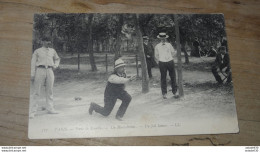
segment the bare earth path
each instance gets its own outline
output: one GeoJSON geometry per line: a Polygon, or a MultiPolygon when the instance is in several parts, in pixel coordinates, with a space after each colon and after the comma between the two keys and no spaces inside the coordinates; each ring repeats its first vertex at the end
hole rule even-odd
{"type": "Polygon", "coordinates": [[[141,94],[141,80],[137,80],[131,84],[127,85],[126,90],[131,94],[133,98],[124,117],[124,121],[117,121],[114,117],[121,101],[118,101],[112,112],[108,117],[104,117],[94,112],[92,116],[88,114],[88,109],[91,102],[95,102],[103,106],[103,95],[105,88],[106,80],[95,79],[75,80],[60,82],[55,84],[54,92],[55,94],[55,106],[59,113],[55,115],[46,114],[46,111],[39,112],[37,116],[29,121],[29,136],[33,138],[41,136],[40,138],[51,137],[55,138],[70,137],[117,136],[123,134],[123,136],[130,135],[147,135],[152,132],[154,135],[161,134],[193,134],[198,130],[203,134],[212,129],[219,133],[224,127],[228,130],[237,130],[233,125],[229,126],[230,122],[237,123],[235,101],[234,102],[232,87],[227,85],[221,86],[216,85],[213,77],[210,72],[200,71],[195,72],[184,70],[183,72],[185,97],[180,99],[175,99],[169,91],[167,100],[162,100],[159,79],[159,73],[158,69],[153,69],[154,78],[150,82],[150,91],[146,94],[141,94]],[[161,127],[165,127],[165,131],[158,131],[161,127]],[[106,135],[103,135],[105,131],[106,135]]]}

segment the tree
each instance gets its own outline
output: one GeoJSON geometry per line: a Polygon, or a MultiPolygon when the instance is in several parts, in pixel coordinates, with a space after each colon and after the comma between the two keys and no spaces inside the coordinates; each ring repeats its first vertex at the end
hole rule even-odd
{"type": "Polygon", "coordinates": [[[88,19],[88,47],[90,62],[92,72],[93,71],[97,71],[97,68],[95,62],[93,50],[92,35],[92,28],[93,14],[89,14],[88,19]]]}
{"type": "Polygon", "coordinates": [[[115,53],[115,60],[119,58],[121,55],[120,47],[121,45],[121,31],[123,24],[123,14],[119,14],[118,17],[119,15],[119,20],[117,28],[117,30],[116,35],[117,33],[116,40],[116,47],[115,50],[116,48],[115,53]]]}
{"type": "Polygon", "coordinates": [[[174,17],[175,27],[176,37],[177,49],[178,65],[177,72],[178,70],[178,82],[179,96],[182,96],[180,97],[184,96],[183,90],[182,77],[182,65],[181,56],[180,41],[179,27],[178,22],[178,15],[175,14],[174,17]]]}
{"type": "Polygon", "coordinates": [[[140,30],[139,21],[139,15],[137,14],[136,13],[135,18],[136,31],[137,39],[137,43],[138,43],[137,45],[139,53],[140,59],[141,59],[142,75],[142,92],[145,93],[149,92],[149,82],[147,70],[147,66],[146,59],[144,54],[143,41],[142,35],[140,30]]]}
{"type": "Polygon", "coordinates": [[[185,58],[185,63],[188,64],[189,64],[189,56],[185,47],[185,44],[190,44],[186,42],[192,41],[190,40],[190,36],[191,38],[193,33],[192,28],[190,28],[191,22],[189,19],[189,15],[178,15],[179,30],[180,36],[181,51],[184,52],[185,58]]]}

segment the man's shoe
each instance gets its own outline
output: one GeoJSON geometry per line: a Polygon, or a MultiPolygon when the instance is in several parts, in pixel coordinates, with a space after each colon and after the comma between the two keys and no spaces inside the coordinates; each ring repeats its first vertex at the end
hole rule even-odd
{"type": "Polygon", "coordinates": [[[167,94],[163,94],[163,99],[167,99],[167,94]]]}
{"type": "Polygon", "coordinates": [[[91,102],[89,109],[89,113],[91,116],[94,110],[93,107],[93,103],[91,102]]]}
{"type": "Polygon", "coordinates": [[[48,113],[51,114],[58,114],[58,112],[56,110],[52,109],[53,110],[48,110],[48,113]]]}
{"type": "Polygon", "coordinates": [[[120,121],[123,121],[122,118],[123,117],[117,116],[116,115],[116,119],[120,121]]]}

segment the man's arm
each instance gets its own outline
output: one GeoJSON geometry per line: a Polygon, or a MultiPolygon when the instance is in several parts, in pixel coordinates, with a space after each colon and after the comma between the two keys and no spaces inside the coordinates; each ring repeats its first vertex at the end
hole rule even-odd
{"type": "Polygon", "coordinates": [[[154,58],[154,49],[152,45],[153,44],[149,44],[149,48],[151,57],[154,58]]]}
{"type": "Polygon", "coordinates": [[[37,55],[37,50],[35,50],[32,56],[31,65],[31,79],[33,80],[35,76],[36,67],[37,55]]]}
{"type": "Polygon", "coordinates": [[[175,56],[177,52],[169,42],[169,46],[168,44],[170,50],[171,50],[172,57],[174,57],[175,56]]]}
{"type": "Polygon", "coordinates": [[[119,84],[124,84],[130,81],[130,79],[128,78],[120,77],[115,74],[112,74],[108,79],[108,80],[110,83],[119,84]]]}
{"type": "Polygon", "coordinates": [[[155,60],[158,64],[159,61],[159,55],[158,46],[156,45],[154,54],[155,60]]]}
{"type": "Polygon", "coordinates": [[[60,60],[60,59],[56,51],[54,49],[54,58],[53,56],[54,62],[54,68],[57,68],[59,66],[60,60]]]}

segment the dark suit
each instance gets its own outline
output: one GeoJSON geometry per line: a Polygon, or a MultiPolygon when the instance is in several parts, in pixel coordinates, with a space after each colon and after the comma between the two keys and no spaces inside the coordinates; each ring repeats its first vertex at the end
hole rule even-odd
{"type": "Polygon", "coordinates": [[[154,65],[154,61],[155,63],[154,58],[153,48],[152,46],[149,42],[147,46],[144,42],[144,51],[146,59],[147,66],[149,78],[152,78],[152,73],[151,69],[154,65]]]}
{"type": "Polygon", "coordinates": [[[198,57],[202,56],[200,54],[200,48],[199,50],[200,45],[199,41],[195,40],[193,43],[194,49],[191,53],[190,56],[198,57]]]}
{"type": "MultiPolygon", "coordinates": [[[[228,53],[225,54],[223,58],[222,57],[222,56],[219,52],[216,57],[215,62],[212,68],[212,72],[217,82],[218,80],[218,83],[222,83],[223,81],[220,76],[218,72],[218,70],[219,68],[222,72],[222,69],[227,68],[225,71],[226,73],[230,73],[230,62],[228,53]]],[[[232,78],[231,79],[231,74],[228,74],[227,81],[227,83],[231,82],[232,78]]]]}

